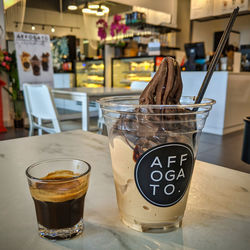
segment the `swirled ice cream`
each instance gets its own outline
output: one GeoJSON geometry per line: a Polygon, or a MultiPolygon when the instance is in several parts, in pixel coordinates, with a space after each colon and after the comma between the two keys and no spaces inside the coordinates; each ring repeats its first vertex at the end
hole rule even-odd
{"type": "Polygon", "coordinates": [[[190,115],[190,110],[179,108],[162,108],[158,105],[179,105],[182,91],[182,82],[180,73],[180,69],[176,60],[170,57],[166,57],[162,62],[158,70],[153,78],[141,94],[139,101],[140,106],[130,113],[121,113],[119,118],[109,132],[111,158],[116,189],[117,200],[121,218],[124,223],[130,227],[138,231],[163,230],[168,230],[179,225],[182,219],[186,205],[192,169],[185,169],[184,165],[188,160],[193,167],[193,154],[192,149],[196,148],[193,138],[196,129],[195,116],[190,115]],[[145,160],[148,154],[163,147],[168,147],[171,142],[174,147],[176,143],[183,145],[184,151],[178,155],[169,155],[168,160],[155,156],[149,160],[145,160]],[[145,171],[150,170],[149,174],[145,175],[146,181],[142,180],[143,171],[138,171],[146,161],[146,166],[145,171]],[[176,193],[176,198],[174,202],[168,200],[168,196],[173,195],[176,193]],[[174,179],[180,182],[176,186],[172,185],[174,179]],[[160,202],[154,199],[157,195],[161,196],[160,202]],[[191,159],[188,159],[188,155],[185,151],[190,152],[191,159]],[[166,204],[162,197],[166,195],[166,204]],[[151,192],[149,196],[146,192],[151,192]]]}

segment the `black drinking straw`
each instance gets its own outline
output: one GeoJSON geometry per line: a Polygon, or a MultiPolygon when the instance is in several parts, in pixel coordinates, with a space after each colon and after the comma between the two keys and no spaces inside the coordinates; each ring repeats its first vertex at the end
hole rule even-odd
{"type": "MultiPolygon", "coordinates": [[[[209,83],[210,80],[217,64],[220,58],[222,52],[228,39],[234,23],[239,11],[239,7],[236,7],[230,17],[230,19],[226,28],[221,38],[218,46],[210,64],[208,70],[201,87],[195,101],[195,104],[197,104],[201,102],[202,100],[209,83]]],[[[197,108],[196,108],[193,110],[197,110],[197,108]]]]}

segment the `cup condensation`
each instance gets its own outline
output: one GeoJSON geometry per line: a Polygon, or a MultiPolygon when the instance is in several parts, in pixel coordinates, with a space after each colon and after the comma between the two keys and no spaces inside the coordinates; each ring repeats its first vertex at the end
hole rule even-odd
{"type": "Polygon", "coordinates": [[[215,101],[210,99],[203,99],[202,104],[194,104],[194,97],[181,97],[181,105],[139,105],[138,102],[139,97],[123,96],[124,97],[111,97],[100,99],[100,103],[107,127],[112,164],[113,173],[116,190],[117,201],[121,219],[124,224],[138,231],[145,232],[159,232],[172,230],[180,227],[186,206],[193,168],[197,153],[200,135],[210,110],[215,101]]]}

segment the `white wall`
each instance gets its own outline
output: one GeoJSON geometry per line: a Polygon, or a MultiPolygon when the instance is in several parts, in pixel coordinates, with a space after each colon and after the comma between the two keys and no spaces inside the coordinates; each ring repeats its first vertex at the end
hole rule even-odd
{"type": "MultiPolygon", "coordinates": [[[[60,36],[58,37],[69,35],[74,35],[79,38],[84,38],[94,40],[98,40],[96,22],[99,18],[99,17],[88,15],[85,20],[82,15],[70,14],[60,14],[59,12],[43,10],[32,8],[26,8],[24,22],[33,23],[37,23],[50,25],[49,27],[45,25],[45,30],[42,30],[42,26],[37,26],[35,31],[31,31],[31,25],[23,25],[23,32],[45,33],[54,36],[60,36]],[[55,27],[56,30],[53,34],[51,31],[51,26],[59,25],[71,27],[79,27],[79,29],[73,29],[73,32],[70,31],[70,28],[59,28],[55,27]]],[[[19,6],[13,6],[6,11],[6,32],[20,31],[18,27],[15,27],[15,21],[21,20],[19,17],[21,12],[19,6]]]]}
{"type": "MultiPolygon", "coordinates": [[[[35,31],[31,31],[31,25],[24,25],[22,31],[25,32],[44,33],[48,34],[52,36],[59,36],[74,35],[79,38],[83,38],[91,40],[99,40],[97,34],[96,21],[100,18],[93,15],[85,15],[85,16],[73,14],[62,14],[58,12],[53,11],[43,10],[32,8],[26,8],[24,22],[33,23],[38,23],[50,25],[50,26],[45,26],[45,30],[42,30],[42,26],[37,26],[35,31]],[[55,27],[56,31],[52,34],[51,29],[51,25],[62,25],[72,27],[78,27],[81,29],[73,29],[72,33],[69,28],[59,28],[55,27]]],[[[147,8],[171,14],[172,16],[172,23],[168,26],[177,27],[177,0],[134,0],[132,4],[131,1],[125,0],[115,0],[113,1],[129,5],[133,4],[133,5],[147,8]]],[[[19,30],[20,24],[17,28],[15,22],[21,20],[21,11],[20,6],[16,5],[6,11],[6,32],[21,31],[19,30]]]]}
{"type": "Polygon", "coordinates": [[[181,29],[181,32],[177,32],[176,35],[176,45],[178,48],[179,46],[181,50],[184,50],[184,44],[189,42],[190,27],[189,22],[190,24],[190,0],[178,0],[178,10],[177,23],[177,27],[181,29]]]}
{"type": "MultiPolygon", "coordinates": [[[[204,41],[205,43],[205,47],[206,53],[208,53],[213,50],[213,42],[214,32],[220,31],[224,30],[227,24],[229,19],[227,18],[223,19],[215,20],[203,22],[194,22],[193,28],[193,32],[192,41],[195,42],[204,41]]],[[[250,15],[245,15],[247,16],[238,16],[232,29],[240,32],[240,44],[250,44],[250,15]]]]}

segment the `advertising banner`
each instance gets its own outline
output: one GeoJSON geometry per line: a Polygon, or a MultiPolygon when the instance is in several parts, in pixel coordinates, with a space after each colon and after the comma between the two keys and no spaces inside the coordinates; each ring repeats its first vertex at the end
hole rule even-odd
{"type": "Polygon", "coordinates": [[[49,35],[43,34],[32,34],[20,32],[14,32],[15,45],[18,70],[19,79],[20,85],[20,89],[22,89],[22,84],[24,83],[41,84],[45,84],[53,87],[53,72],[52,57],[50,43],[50,39],[49,35]]]}

